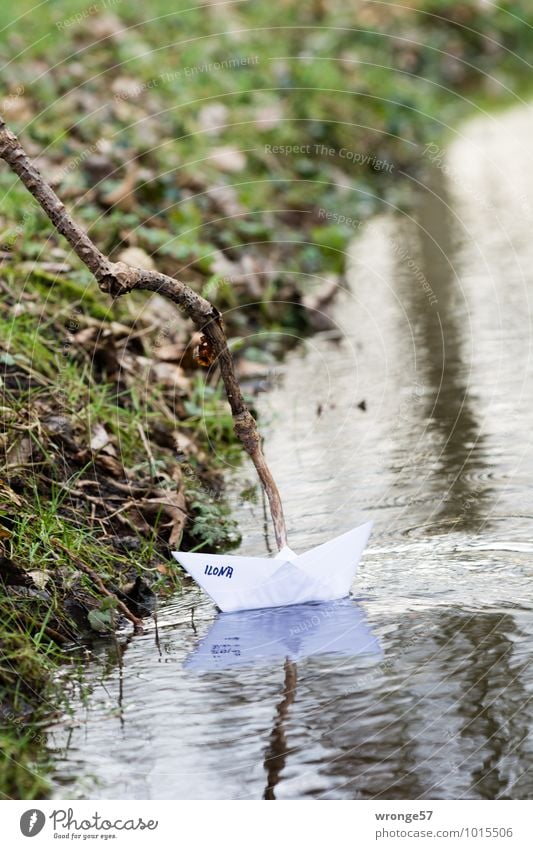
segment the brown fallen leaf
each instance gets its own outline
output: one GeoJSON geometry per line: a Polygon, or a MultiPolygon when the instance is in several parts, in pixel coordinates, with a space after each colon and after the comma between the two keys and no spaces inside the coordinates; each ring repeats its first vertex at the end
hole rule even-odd
{"type": "Polygon", "coordinates": [[[231,217],[242,215],[246,212],[246,208],[239,201],[236,189],[232,186],[226,185],[218,185],[209,190],[209,197],[214,206],[226,216],[231,217]]]}
{"type": "Polygon", "coordinates": [[[209,340],[205,335],[202,335],[198,344],[194,350],[193,356],[196,362],[203,367],[208,367],[215,361],[215,353],[209,340]]]}
{"type": "Polygon", "coordinates": [[[30,438],[26,436],[22,436],[13,443],[7,451],[5,463],[8,468],[16,467],[26,465],[32,457],[32,444],[30,438]]]}
{"type": "Polygon", "coordinates": [[[128,164],[126,174],[122,182],[114,189],[101,197],[102,204],[113,208],[117,207],[126,212],[131,211],[135,204],[135,188],[137,183],[139,168],[138,162],[133,161],[128,164]]]}
{"type": "Polygon", "coordinates": [[[201,453],[196,442],[186,433],[175,430],[173,436],[175,447],[177,454],[183,455],[188,457],[197,456],[201,453]]]}
{"type": "Polygon", "coordinates": [[[167,362],[179,362],[183,359],[184,353],[184,349],[182,345],[169,343],[170,344],[158,345],[154,345],[153,352],[156,358],[159,360],[167,362]]]}
{"type": "Polygon", "coordinates": [[[116,457],[114,457],[107,453],[102,453],[96,454],[95,461],[96,465],[101,469],[120,479],[121,478],[128,477],[128,472],[116,457]]]}
{"type": "Polygon", "coordinates": [[[273,103],[261,105],[255,109],[255,127],[261,132],[266,132],[276,128],[283,119],[284,115],[283,109],[280,103],[274,102],[273,103]]]}
{"type": "Polygon", "coordinates": [[[96,423],[91,430],[91,436],[90,447],[93,452],[98,452],[105,448],[106,448],[106,453],[116,457],[116,451],[112,443],[112,438],[101,423],[96,423]]]}
{"type": "Polygon", "coordinates": [[[139,80],[133,77],[124,75],[115,78],[111,85],[111,90],[117,98],[127,100],[131,99],[135,100],[139,98],[143,91],[143,85],[139,80]]]}
{"type": "Polygon", "coordinates": [[[40,418],[41,423],[45,431],[52,437],[58,437],[62,440],[73,442],[74,437],[74,432],[72,422],[67,416],[60,413],[52,414],[45,410],[40,418]]]}
{"type": "Polygon", "coordinates": [[[229,111],[227,105],[221,102],[215,102],[206,105],[199,110],[197,120],[200,127],[204,132],[210,135],[218,135],[228,121],[229,111]]]}
{"type": "Polygon", "coordinates": [[[63,262],[39,262],[25,261],[18,264],[17,268],[28,274],[41,271],[54,275],[60,275],[68,273],[72,271],[72,267],[69,263],[63,262]]]}
{"type": "Polygon", "coordinates": [[[246,166],[246,157],[237,147],[225,146],[214,149],[209,157],[208,161],[221,171],[228,173],[236,173],[242,171],[246,166]]]}
{"type": "Polygon", "coordinates": [[[183,479],[181,467],[175,464],[172,470],[171,477],[177,485],[177,489],[179,490],[182,484],[182,479],[183,479]]]}
{"type": "Polygon", "coordinates": [[[4,480],[0,479],[0,505],[6,505],[4,504],[14,505],[18,507],[21,507],[23,503],[21,499],[11,488],[4,480]]]}
{"type": "Polygon", "coordinates": [[[274,275],[274,271],[269,269],[255,257],[246,254],[237,262],[231,260],[220,251],[214,251],[211,268],[212,272],[224,278],[234,289],[245,292],[251,297],[261,300],[265,290],[274,275]]]}
{"type": "Polygon", "coordinates": [[[97,327],[90,326],[83,328],[75,334],[73,338],[76,343],[82,347],[89,347],[90,343],[94,342],[98,333],[97,327]]]}
{"type": "Polygon", "coordinates": [[[337,275],[333,275],[324,279],[316,291],[305,295],[302,299],[302,305],[307,309],[307,317],[312,327],[318,331],[323,331],[336,328],[337,326],[330,313],[330,308],[340,289],[340,281],[337,275]]]}
{"type": "Polygon", "coordinates": [[[136,501],[134,508],[140,515],[149,528],[153,528],[157,521],[160,530],[167,528],[169,532],[168,542],[169,546],[178,546],[181,540],[187,517],[185,496],[182,491],[153,490],[155,496],[136,501]],[[162,516],[166,521],[161,521],[162,516]]]}
{"type": "Polygon", "coordinates": [[[136,304],[132,301],[127,302],[128,309],[132,317],[135,321],[140,320],[144,321],[148,324],[153,324],[161,327],[163,331],[162,335],[168,337],[184,326],[185,320],[183,316],[176,305],[158,294],[154,294],[141,304],[136,304]]]}
{"type": "Polygon", "coordinates": [[[124,39],[125,25],[115,14],[109,13],[103,13],[88,19],[92,36],[96,43],[107,38],[120,39],[124,39]]]}
{"type": "Polygon", "coordinates": [[[165,362],[158,362],[152,364],[150,371],[150,376],[166,386],[188,392],[190,389],[190,381],[181,367],[173,363],[165,362]]]}
{"type": "Polygon", "coordinates": [[[11,122],[18,122],[22,124],[28,123],[34,116],[34,112],[30,100],[21,94],[12,94],[4,98],[2,106],[2,110],[5,114],[5,120],[11,122]]]}
{"type": "Polygon", "coordinates": [[[35,570],[31,570],[26,573],[31,577],[34,584],[37,588],[41,590],[45,588],[47,584],[51,577],[49,573],[44,570],[35,570]]]}
{"type": "Polygon", "coordinates": [[[118,255],[118,260],[128,265],[141,268],[150,271],[155,269],[155,263],[151,256],[143,249],[139,247],[129,246],[131,247],[124,248],[118,255]]]}
{"type": "Polygon", "coordinates": [[[116,321],[102,321],[89,316],[83,316],[83,321],[86,326],[77,332],[73,338],[81,344],[92,340],[98,336],[103,339],[110,337],[121,338],[125,336],[129,337],[134,334],[134,330],[133,326],[116,321]]]}
{"type": "Polygon", "coordinates": [[[272,369],[272,365],[265,363],[252,362],[251,360],[241,359],[237,362],[236,366],[239,378],[246,379],[252,379],[267,378],[272,369]]]}

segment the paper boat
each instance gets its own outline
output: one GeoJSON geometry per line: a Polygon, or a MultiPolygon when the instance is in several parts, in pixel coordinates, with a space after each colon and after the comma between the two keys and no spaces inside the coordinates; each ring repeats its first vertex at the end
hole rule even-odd
{"type": "Polygon", "coordinates": [[[229,612],[294,605],[314,601],[328,601],[343,598],[348,595],[357,566],[371,531],[373,523],[369,522],[298,556],[289,547],[285,547],[273,558],[220,555],[205,553],[173,552],[174,556],[183,567],[208,594],[223,612],[229,612]]]}
{"type": "Polygon", "coordinates": [[[339,600],[233,613],[219,613],[205,636],[187,658],[184,665],[188,669],[200,672],[214,671],[250,664],[264,664],[287,658],[296,661],[312,656],[329,654],[347,656],[383,654],[379,643],[370,630],[363,610],[351,599],[339,600]]]}

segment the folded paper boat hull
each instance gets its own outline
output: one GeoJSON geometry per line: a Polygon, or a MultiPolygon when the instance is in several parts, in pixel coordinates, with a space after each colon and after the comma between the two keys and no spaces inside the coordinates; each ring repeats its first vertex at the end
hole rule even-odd
{"type": "Polygon", "coordinates": [[[248,557],[239,555],[218,555],[206,553],[173,552],[174,556],[182,566],[209,595],[223,612],[230,612],[299,604],[312,601],[327,601],[339,599],[348,595],[361,556],[371,531],[373,523],[369,522],[298,556],[287,547],[273,558],[248,557]]]}

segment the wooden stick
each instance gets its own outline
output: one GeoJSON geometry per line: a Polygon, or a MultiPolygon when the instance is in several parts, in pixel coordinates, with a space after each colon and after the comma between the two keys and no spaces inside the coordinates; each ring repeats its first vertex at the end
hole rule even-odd
{"type": "Polygon", "coordinates": [[[96,585],[102,594],[114,599],[118,608],[127,619],[134,625],[135,633],[143,633],[144,628],[142,619],[136,617],[122,601],[112,592],[106,587],[99,575],[86,564],[73,552],[55,538],[52,542],[66,554],[70,557],[77,567],[87,574],[96,585]]]}
{"type": "Polygon", "coordinates": [[[121,262],[113,263],[99,251],[87,234],[72,218],[61,201],[28,157],[16,136],[0,117],[0,156],[18,176],[39,204],[55,227],[67,240],[75,252],[95,277],[102,292],[116,298],[137,289],[157,292],[177,304],[207,338],[219,367],[234,421],[235,433],[253,462],[269,503],[278,550],[286,544],[287,536],[280,495],[262,451],[261,440],[256,423],[245,403],[235,373],[232,357],[228,347],[221,314],[212,304],[182,282],[161,273],[133,267],[121,262]]]}

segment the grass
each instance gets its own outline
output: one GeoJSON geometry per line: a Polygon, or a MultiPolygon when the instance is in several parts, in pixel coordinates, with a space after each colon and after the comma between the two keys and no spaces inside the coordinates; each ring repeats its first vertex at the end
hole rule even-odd
{"type": "MultiPolygon", "coordinates": [[[[141,18],[135,5],[116,2],[88,5],[86,0],[20,1],[0,6],[1,108],[7,121],[39,159],[41,168],[102,250],[114,257],[134,247],[161,270],[183,278],[222,309],[236,358],[273,363],[284,351],[285,339],[313,331],[302,301],[319,280],[344,272],[344,252],[355,231],[338,220],[364,220],[378,209],[383,196],[400,206],[410,203],[401,174],[424,176],[426,143],[444,144],[462,117],[519,101],[529,87],[527,56],[533,40],[528,0],[503,0],[496,6],[456,0],[358,4],[357,14],[341,0],[300,4],[284,0],[275,9],[263,2],[202,5],[154,0],[141,18]]],[[[38,728],[62,698],[53,675],[66,658],[65,645],[79,645],[117,619],[115,607],[75,563],[81,558],[111,589],[120,592],[137,577],[158,594],[180,587],[180,573],[168,554],[179,538],[186,548],[230,547],[239,537],[224,500],[222,470],[241,455],[219,385],[193,365],[190,327],[177,315],[141,294],[111,305],[11,172],[1,167],[0,249],[2,253],[0,345],[3,469],[0,484],[0,717],[0,794],[30,799],[45,795],[49,755],[38,728]]]]}

